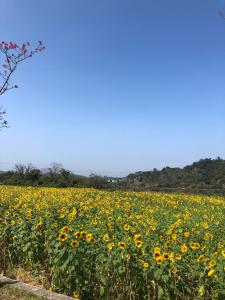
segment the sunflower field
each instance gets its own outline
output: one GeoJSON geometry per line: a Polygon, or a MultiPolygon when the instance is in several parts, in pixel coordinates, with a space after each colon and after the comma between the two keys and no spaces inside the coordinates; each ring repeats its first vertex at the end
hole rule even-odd
{"type": "Polygon", "coordinates": [[[225,199],[217,197],[176,194],[121,192],[122,191],[109,192],[90,189],[73,189],[37,188],[0,186],[0,268],[5,269],[21,266],[30,272],[36,274],[42,274],[49,283],[52,290],[82,299],[215,299],[225,299],[225,199]]]}

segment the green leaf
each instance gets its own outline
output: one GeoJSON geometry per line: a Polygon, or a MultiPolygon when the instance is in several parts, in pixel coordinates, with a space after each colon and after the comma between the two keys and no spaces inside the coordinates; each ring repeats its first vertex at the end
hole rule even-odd
{"type": "Polygon", "coordinates": [[[161,277],[164,283],[167,283],[169,279],[169,276],[167,275],[162,275],[161,277]]]}
{"type": "Polygon", "coordinates": [[[163,288],[160,286],[158,286],[158,299],[161,299],[164,293],[163,288]]]}
{"type": "Polygon", "coordinates": [[[103,296],[105,291],[105,288],[102,286],[100,286],[100,296],[103,296]]]}

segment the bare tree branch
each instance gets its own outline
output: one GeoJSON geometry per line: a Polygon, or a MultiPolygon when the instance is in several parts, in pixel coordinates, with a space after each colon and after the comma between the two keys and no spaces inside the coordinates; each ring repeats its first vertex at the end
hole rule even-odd
{"type": "MultiPolygon", "coordinates": [[[[39,41],[38,46],[33,50],[29,50],[30,46],[29,42],[25,43],[24,43],[20,46],[19,47],[16,43],[10,42],[0,41],[0,53],[3,58],[3,63],[0,67],[3,71],[0,71],[0,96],[2,95],[11,89],[15,88],[19,88],[18,87],[17,85],[12,85],[10,82],[12,75],[15,71],[17,68],[18,64],[27,59],[32,57],[35,54],[44,50],[46,48],[45,47],[41,41],[39,41]]],[[[0,129],[4,127],[8,127],[8,123],[7,122],[4,118],[6,112],[0,106],[0,129]]],[[[0,58],[0,63],[1,61],[1,56],[0,58]]]]}

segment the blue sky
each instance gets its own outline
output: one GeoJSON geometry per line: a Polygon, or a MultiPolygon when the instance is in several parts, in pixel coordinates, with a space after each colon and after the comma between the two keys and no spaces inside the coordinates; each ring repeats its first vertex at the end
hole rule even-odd
{"type": "Polygon", "coordinates": [[[225,11],[225,1],[207,0],[78,0],[0,0],[0,39],[18,42],[29,41],[34,45],[39,40],[43,40],[47,49],[19,66],[13,80],[20,88],[9,92],[0,98],[0,104],[6,108],[10,128],[0,132],[0,170],[12,168],[15,163],[31,163],[38,167],[47,167],[53,162],[59,162],[76,173],[89,175],[92,171],[104,175],[125,175],[131,172],[167,166],[183,166],[201,158],[220,156],[225,159],[225,21],[218,14],[219,9],[225,11]]]}

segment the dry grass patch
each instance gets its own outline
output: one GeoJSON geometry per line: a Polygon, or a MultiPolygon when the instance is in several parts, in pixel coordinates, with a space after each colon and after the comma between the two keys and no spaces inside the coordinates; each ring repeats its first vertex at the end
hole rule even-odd
{"type": "Polygon", "coordinates": [[[14,288],[13,287],[12,285],[0,285],[0,300],[44,300],[44,298],[41,298],[28,293],[14,288]]]}

